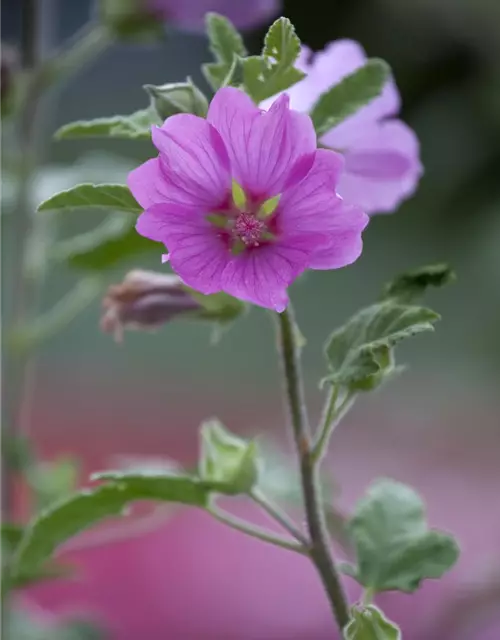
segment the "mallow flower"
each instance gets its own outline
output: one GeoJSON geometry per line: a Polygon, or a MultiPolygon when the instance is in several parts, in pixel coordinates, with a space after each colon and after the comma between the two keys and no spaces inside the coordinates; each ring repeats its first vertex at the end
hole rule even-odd
{"type": "MultiPolygon", "coordinates": [[[[338,186],[338,192],[346,201],[359,205],[368,213],[391,212],[406,198],[413,194],[423,170],[419,158],[419,144],[415,132],[397,117],[401,104],[399,93],[393,79],[389,79],[380,96],[322,136],[321,144],[337,150],[344,156],[345,164],[338,186]]],[[[349,40],[340,40],[330,43],[324,50],[313,55],[310,49],[303,46],[296,66],[307,74],[306,78],[287,90],[293,108],[301,112],[309,112],[321,94],[365,63],[367,58],[363,48],[356,42],[349,40]]],[[[277,99],[273,97],[265,101],[261,106],[267,108],[277,99]]]]}
{"type": "Polygon", "coordinates": [[[145,210],[138,220],[136,229],[141,235],[164,244],[168,249],[171,266],[185,284],[207,295],[223,291],[237,298],[281,312],[288,305],[287,288],[305,269],[334,269],[348,265],[359,257],[362,247],[361,233],[368,221],[366,214],[358,207],[345,203],[334,190],[343,168],[342,155],[330,150],[316,148],[316,137],[310,117],[290,109],[288,95],[281,95],[267,112],[258,108],[243,91],[227,86],[219,90],[211,102],[206,119],[189,114],[179,114],[169,117],[162,126],[152,128],[152,140],[160,154],[129,173],[128,184],[134,196],[145,210]]]}

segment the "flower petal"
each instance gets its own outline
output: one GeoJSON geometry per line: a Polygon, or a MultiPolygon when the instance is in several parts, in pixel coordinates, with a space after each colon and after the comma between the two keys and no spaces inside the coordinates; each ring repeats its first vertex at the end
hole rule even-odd
{"type": "Polygon", "coordinates": [[[189,114],[177,114],[167,119],[163,125],[152,129],[152,139],[159,152],[160,169],[166,189],[168,202],[174,202],[207,210],[221,206],[227,199],[231,186],[231,179],[228,153],[220,135],[205,119],[189,114]]]}
{"type": "Polygon", "coordinates": [[[307,267],[309,256],[309,252],[300,246],[300,239],[295,247],[292,242],[264,246],[244,252],[237,256],[233,256],[222,276],[222,289],[227,293],[243,300],[249,301],[255,304],[281,312],[285,309],[288,302],[287,288],[307,267]]]}
{"type": "Polygon", "coordinates": [[[149,238],[163,242],[169,250],[169,257],[172,268],[182,279],[189,286],[205,294],[215,293],[221,290],[221,276],[231,256],[223,239],[214,226],[188,208],[177,205],[160,204],[151,207],[139,217],[136,227],[139,233],[149,238]]]}
{"type": "Polygon", "coordinates": [[[238,89],[227,87],[217,92],[210,106],[207,118],[219,131],[228,150],[232,168],[233,176],[254,198],[268,197],[281,193],[290,176],[295,181],[302,178],[310,168],[316,146],[316,138],[310,117],[289,110],[288,97],[283,94],[266,113],[256,108],[248,97],[238,89]]]}
{"type": "Polygon", "coordinates": [[[360,256],[362,249],[362,242],[361,233],[368,223],[369,217],[359,208],[340,201],[332,215],[335,221],[335,227],[331,230],[328,241],[315,250],[309,264],[309,268],[321,270],[340,268],[351,264],[360,256]]]}
{"type": "Polygon", "coordinates": [[[168,185],[161,172],[159,158],[152,158],[130,172],[127,178],[127,183],[132,193],[141,206],[146,209],[154,204],[167,201],[169,197],[168,190],[168,185]]]}
{"type": "MultiPolygon", "coordinates": [[[[367,60],[366,54],[362,47],[357,42],[346,39],[331,42],[324,50],[312,55],[307,47],[302,46],[301,55],[295,66],[307,74],[304,79],[287,90],[292,108],[302,112],[309,112],[322,93],[365,64],[367,60]]],[[[387,83],[381,95],[346,121],[337,127],[339,140],[343,140],[345,136],[345,130],[351,138],[356,128],[355,123],[374,120],[397,113],[400,107],[400,98],[395,82],[391,78],[387,83]]],[[[261,107],[268,108],[276,101],[277,95],[261,103],[261,107]]]]}
{"type": "Polygon", "coordinates": [[[277,214],[277,222],[280,232],[285,235],[296,235],[300,233],[327,233],[335,224],[333,211],[338,207],[339,198],[335,191],[344,163],[341,155],[329,150],[320,149],[316,152],[313,165],[310,171],[302,181],[285,191],[281,197],[277,214]]]}
{"type": "Polygon", "coordinates": [[[357,204],[369,213],[380,212],[390,212],[404,199],[411,195],[415,190],[423,170],[419,158],[419,145],[417,137],[407,125],[397,119],[375,124],[365,131],[365,136],[345,153],[345,170],[341,178],[338,189],[341,196],[347,201],[357,204]]]}

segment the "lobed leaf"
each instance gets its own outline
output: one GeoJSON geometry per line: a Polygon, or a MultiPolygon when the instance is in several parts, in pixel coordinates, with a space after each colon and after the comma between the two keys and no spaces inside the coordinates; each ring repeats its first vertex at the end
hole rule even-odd
{"type": "Polygon", "coordinates": [[[390,74],[390,68],[383,60],[375,59],[369,59],[364,66],[344,78],[337,84],[321,95],[312,108],[310,115],[319,137],[365,106],[380,95],[390,74]]]}
{"type": "Polygon", "coordinates": [[[389,300],[371,306],[355,314],[345,325],[334,332],[330,337],[326,347],[326,355],[332,372],[325,380],[333,384],[344,385],[356,390],[365,390],[374,388],[389,374],[394,370],[392,349],[398,342],[422,332],[433,330],[432,324],[441,317],[431,310],[423,307],[405,305],[389,300]]]}
{"type": "Polygon", "coordinates": [[[242,37],[231,22],[225,17],[216,13],[211,12],[206,15],[207,32],[210,44],[210,49],[217,62],[205,64],[202,67],[203,72],[209,84],[215,91],[221,87],[231,84],[233,77],[236,72],[237,63],[240,58],[244,57],[247,53],[242,37]]]}
{"type": "Polygon", "coordinates": [[[411,302],[425,293],[429,287],[441,287],[456,280],[456,276],[453,270],[447,264],[436,264],[419,268],[402,274],[398,276],[384,287],[382,299],[394,299],[400,302],[411,302]]]}
{"type": "Polygon", "coordinates": [[[305,74],[293,66],[300,53],[301,43],[291,22],[287,18],[281,17],[273,23],[267,33],[262,54],[258,56],[251,56],[242,60],[241,64],[243,69],[243,80],[246,91],[258,103],[285,90],[305,77],[305,74]]]}
{"type": "Polygon", "coordinates": [[[418,494],[411,488],[401,483],[386,479],[376,481],[370,486],[365,496],[357,504],[353,516],[347,525],[356,551],[356,567],[344,567],[344,572],[353,577],[362,585],[375,591],[396,590],[407,592],[414,592],[423,580],[429,578],[439,578],[454,565],[458,558],[459,552],[458,546],[453,537],[445,533],[428,528],[426,518],[424,505],[418,494]]]}

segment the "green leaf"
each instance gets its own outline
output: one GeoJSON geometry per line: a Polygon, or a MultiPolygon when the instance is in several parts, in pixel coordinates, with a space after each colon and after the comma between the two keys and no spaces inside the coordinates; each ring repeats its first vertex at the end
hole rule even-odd
{"type": "Polygon", "coordinates": [[[24,528],[20,525],[9,523],[2,523],[1,533],[2,537],[2,580],[3,588],[14,589],[19,589],[38,582],[61,577],[66,577],[72,573],[68,567],[58,564],[52,562],[45,566],[41,567],[37,567],[22,574],[16,574],[14,579],[11,574],[10,565],[12,558],[24,535],[24,528]]]}
{"type": "Polygon", "coordinates": [[[441,317],[431,310],[423,307],[404,305],[390,300],[371,306],[357,313],[342,327],[332,334],[326,346],[326,354],[331,372],[325,380],[333,384],[344,385],[354,390],[368,390],[377,386],[389,375],[394,372],[393,347],[400,341],[425,331],[433,331],[432,324],[441,317]]]}
{"type": "Polygon", "coordinates": [[[57,140],[87,138],[89,137],[98,138],[102,137],[135,140],[151,140],[151,127],[154,125],[160,125],[161,121],[154,109],[151,107],[137,111],[129,115],[117,115],[109,117],[105,117],[89,120],[76,121],[63,126],[54,134],[57,140]]]}
{"type": "Polygon", "coordinates": [[[113,471],[94,475],[94,477],[108,481],[99,487],[83,490],[41,512],[28,527],[16,554],[13,567],[16,574],[32,571],[51,557],[57,547],[79,533],[106,518],[122,515],[128,504],[140,500],[164,501],[206,507],[208,499],[208,491],[196,478],[152,473],[148,475],[113,471]]]}
{"type": "Polygon", "coordinates": [[[209,84],[215,91],[221,87],[232,83],[234,74],[236,74],[239,58],[246,56],[246,49],[242,38],[231,22],[223,16],[212,12],[206,15],[207,31],[210,43],[210,49],[217,62],[202,65],[202,70],[209,84]]]}
{"type": "Polygon", "coordinates": [[[321,95],[313,107],[310,114],[313,124],[319,137],[340,123],[380,95],[390,73],[390,68],[384,61],[377,59],[370,59],[364,66],[344,78],[337,84],[321,95]]]}
{"type": "Polygon", "coordinates": [[[380,609],[373,605],[366,606],[354,606],[351,610],[351,620],[344,629],[343,633],[345,640],[401,640],[401,633],[399,628],[385,617],[380,609]]]}
{"type": "Polygon", "coordinates": [[[138,204],[130,191],[126,185],[110,184],[81,184],[61,192],[53,196],[39,205],[38,211],[89,209],[95,208],[108,210],[128,212],[138,214],[143,211],[142,207],[138,204]]]}
{"type": "Polygon", "coordinates": [[[206,98],[199,88],[194,85],[189,77],[187,82],[175,83],[171,83],[158,86],[152,85],[144,85],[144,88],[150,96],[154,107],[161,120],[164,120],[173,115],[181,113],[193,114],[202,117],[206,116],[208,108],[208,103],[206,98]]]}
{"type": "Polygon", "coordinates": [[[154,251],[160,253],[162,249],[158,244],[138,234],[135,229],[136,215],[115,214],[110,216],[102,223],[92,230],[59,243],[53,248],[52,257],[56,262],[63,262],[74,268],[89,270],[102,270],[112,268],[121,262],[129,259],[137,255],[154,251]]]}
{"type": "Polygon", "coordinates": [[[291,22],[287,18],[281,17],[272,24],[265,38],[264,46],[261,56],[251,56],[242,60],[244,86],[248,94],[258,103],[285,90],[305,77],[305,74],[293,66],[300,53],[300,41],[291,22]]]}
{"type": "Polygon", "coordinates": [[[225,63],[228,67],[232,64],[234,55],[244,57],[247,52],[242,37],[231,22],[225,17],[214,12],[209,12],[206,16],[207,33],[209,38],[210,46],[210,50],[218,62],[225,63]]]}
{"type": "Polygon", "coordinates": [[[452,269],[446,264],[436,264],[419,268],[402,274],[398,276],[384,287],[383,295],[383,299],[395,299],[401,302],[411,302],[425,293],[429,287],[441,287],[455,281],[457,276],[452,269]]]}
{"type": "Polygon", "coordinates": [[[358,503],[348,526],[356,551],[356,566],[345,571],[365,587],[377,592],[386,590],[415,591],[423,580],[429,578],[439,578],[454,565],[458,558],[459,548],[452,536],[436,530],[428,528],[423,501],[413,489],[398,482],[386,479],[381,479],[372,484],[365,495],[358,503]]]}
{"type": "Polygon", "coordinates": [[[2,560],[2,564],[7,556],[17,547],[23,537],[24,531],[22,526],[14,523],[4,522],[1,525],[2,560]]]}
{"type": "Polygon", "coordinates": [[[255,442],[242,439],[232,434],[217,420],[211,420],[204,423],[201,427],[201,457],[199,467],[199,474],[202,481],[211,489],[220,493],[234,495],[249,492],[258,481],[258,450],[255,442]]]}

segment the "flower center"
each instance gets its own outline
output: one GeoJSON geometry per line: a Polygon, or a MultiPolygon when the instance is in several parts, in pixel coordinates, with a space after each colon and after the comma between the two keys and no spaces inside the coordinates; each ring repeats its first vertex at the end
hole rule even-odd
{"type": "Polygon", "coordinates": [[[235,239],[240,240],[246,247],[254,247],[259,246],[261,238],[266,229],[266,225],[264,221],[257,218],[253,213],[241,212],[237,217],[234,223],[233,232],[235,239]]]}

